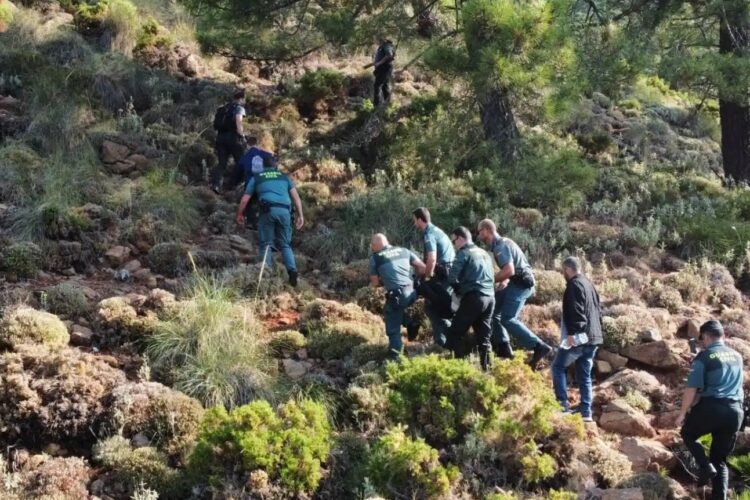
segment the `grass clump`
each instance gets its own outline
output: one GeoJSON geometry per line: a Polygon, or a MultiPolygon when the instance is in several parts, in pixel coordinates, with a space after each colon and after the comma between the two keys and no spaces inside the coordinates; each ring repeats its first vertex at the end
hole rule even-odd
{"type": "Polygon", "coordinates": [[[146,218],[150,216],[155,217],[160,223],[160,230],[156,236],[156,242],[168,242],[179,241],[189,234],[196,226],[199,221],[197,203],[177,181],[177,171],[171,170],[155,169],[147,174],[140,184],[135,189],[132,201],[134,219],[146,218]]]}
{"type": "Polygon", "coordinates": [[[55,315],[25,306],[20,306],[5,314],[0,326],[0,342],[14,349],[21,344],[36,343],[52,346],[66,345],[70,338],[65,324],[55,315]]]}
{"type": "Polygon", "coordinates": [[[86,314],[89,310],[89,304],[86,295],[81,287],[73,283],[60,283],[47,290],[46,295],[48,308],[52,313],[64,315],[71,317],[77,317],[86,314]]]}
{"type": "Polygon", "coordinates": [[[35,277],[42,263],[42,253],[39,247],[35,244],[31,242],[20,242],[9,245],[0,254],[2,261],[0,265],[4,271],[14,274],[17,278],[31,278],[35,277]]]}
{"type": "Polygon", "coordinates": [[[271,333],[272,337],[269,342],[269,346],[271,350],[276,357],[283,357],[290,356],[300,349],[304,348],[306,345],[306,338],[300,332],[293,330],[289,330],[285,331],[271,333]]]}
{"type": "Polygon", "coordinates": [[[321,299],[317,299],[305,307],[300,318],[300,329],[308,334],[308,346],[311,356],[326,359],[342,358],[351,352],[354,347],[364,343],[375,344],[385,343],[384,326],[382,319],[352,303],[343,304],[333,301],[321,299]]]}
{"type": "Polygon", "coordinates": [[[198,276],[188,290],[186,300],[177,303],[176,307],[158,326],[155,333],[147,341],[147,352],[153,367],[163,378],[177,389],[199,400],[206,406],[223,405],[230,407],[242,404],[266,392],[274,371],[273,364],[262,339],[263,327],[253,314],[253,305],[236,302],[236,291],[209,277],[198,276]]]}
{"type": "Polygon", "coordinates": [[[651,410],[652,404],[648,397],[641,392],[637,390],[628,390],[623,398],[629,405],[633,407],[641,410],[646,413],[647,413],[651,410]]]}
{"type": "Polygon", "coordinates": [[[369,456],[367,467],[368,477],[379,492],[386,495],[396,490],[407,498],[421,498],[432,499],[444,497],[449,493],[451,487],[460,477],[460,473],[454,465],[444,466],[440,463],[438,451],[430,446],[421,439],[413,439],[407,436],[401,426],[390,430],[376,442],[369,456]]]}
{"type": "Polygon", "coordinates": [[[288,495],[308,494],[314,492],[323,476],[322,464],[327,458],[333,441],[331,429],[323,404],[305,399],[299,402],[291,401],[274,410],[268,402],[261,400],[227,411],[222,407],[217,407],[207,412],[202,424],[196,448],[191,456],[188,471],[195,481],[219,482],[228,474],[238,469],[251,480],[264,477],[281,487],[288,495]]]}

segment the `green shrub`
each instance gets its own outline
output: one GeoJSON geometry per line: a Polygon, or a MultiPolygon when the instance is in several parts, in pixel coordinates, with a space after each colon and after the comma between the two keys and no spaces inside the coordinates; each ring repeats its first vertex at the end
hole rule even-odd
{"type": "Polygon", "coordinates": [[[658,307],[667,309],[672,314],[679,313],[683,306],[682,296],[677,290],[668,285],[666,285],[659,281],[654,281],[652,285],[646,288],[643,293],[643,298],[650,307],[658,307]]]}
{"type": "Polygon", "coordinates": [[[2,269],[15,275],[20,278],[31,278],[35,277],[42,263],[42,253],[39,247],[33,243],[29,242],[22,242],[12,244],[4,249],[1,254],[2,256],[2,269]]]}
{"type": "Polygon", "coordinates": [[[499,402],[505,391],[492,378],[482,375],[478,368],[466,361],[456,359],[448,360],[432,355],[402,361],[404,363],[387,365],[388,383],[390,390],[390,413],[396,422],[407,424],[412,431],[419,433],[432,445],[441,447],[461,440],[477,424],[485,424],[499,417],[499,402]]]}
{"type": "Polygon", "coordinates": [[[590,464],[596,476],[597,481],[602,483],[604,487],[613,487],[632,475],[632,465],[628,457],[606,443],[597,442],[592,446],[587,446],[588,450],[586,454],[586,462],[590,464]]]}
{"type": "Polygon", "coordinates": [[[110,31],[112,39],[112,48],[126,54],[131,52],[136,42],[136,35],[138,31],[139,23],[138,11],[134,5],[128,0],[107,0],[106,9],[103,18],[103,23],[106,29],[110,31]]]}
{"type": "Polygon", "coordinates": [[[145,176],[137,186],[134,193],[132,203],[134,220],[149,215],[155,216],[162,223],[160,232],[156,236],[158,242],[169,242],[182,239],[197,227],[199,220],[197,206],[197,200],[186,191],[177,181],[177,170],[154,169],[145,176]]]}
{"type": "Polygon", "coordinates": [[[632,345],[637,342],[638,333],[635,329],[632,321],[627,316],[623,316],[615,318],[608,316],[602,317],[603,337],[603,347],[608,350],[614,352],[618,352],[626,347],[632,345]]]}
{"type": "Polygon", "coordinates": [[[175,499],[184,498],[188,493],[178,471],[169,467],[167,457],[154,448],[150,447],[133,448],[127,439],[120,436],[115,436],[95,444],[92,451],[94,460],[106,469],[113,472],[118,483],[124,486],[129,496],[141,485],[154,489],[163,499],[175,499]]]}
{"type": "Polygon", "coordinates": [[[599,284],[597,288],[603,299],[617,303],[626,301],[632,294],[629,284],[626,279],[608,279],[599,284]]]}
{"type": "Polygon", "coordinates": [[[13,20],[13,12],[8,2],[2,1],[4,2],[0,2],[0,28],[8,27],[13,20]]]}
{"type": "Polygon", "coordinates": [[[529,300],[530,303],[543,305],[555,301],[561,301],[566,287],[566,282],[564,277],[559,271],[535,269],[534,272],[536,283],[534,295],[529,300]]]}
{"type": "Polygon", "coordinates": [[[373,447],[368,460],[367,469],[368,477],[380,492],[387,495],[389,492],[396,491],[408,498],[417,498],[434,499],[443,497],[449,493],[452,484],[459,480],[460,474],[455,466],[444,467],[440,462],[438,451],[427,444],[421,439],[413,439],[407,436],[402,427],[395,427],[380,438],[373,447]]]}
{"type": "Polygon", "coordinates": [[[274,410],[268,402],[260,400],[227,412],[222,406],[208,411],[202,425],[198,441],[190,460],[189,473],[197,482],[210,481],[220,481],[227,475],[238,469],[247,474],[260,470],[264,471],[272,481],[276,482],[290,494],[313,493],[322,478],[322,463],[327,459],[332,443],[331,429],[323,405],[309,400],[291,401],[274,410]]]}
{"type": "Polygon", "coordinates": [[[265,393],[275,371],[274,365],[267,351],[267,344],[262,340],[263,327],[255,317],[252,305],[236,302],[236,292],[211,278],[198,276],[186,293],[186,299],[178,304],[157,327],[156,332],[147,339],[147,353],[155,370],[175,388],[199,400],[206,406],[223,405],[230,407],[245,403],[265,393]]]}
{"type": "Polygon", "coordinates": [[[297,185],[298,191],[303,202],[307,205],[315,206],[324,205],[328,202],[331,196],[330,188],[325,184],[321,182],[308,182],[297,185]]]}
{"type": "Polygon", "coordinates": [[[305,307],[300,318],[300,329],[308,334],[308,346],[311,356],[326,359],[344,358],[356,346],[364,343],[381,344],[385,343],[384,326],[382,319],[362,309],[354,303],[344,304],[322,299],[317,299],[305,307]]]}
{"type": "Polygon", "coordinates": [[[633,407],[641,410],[645,413],[648,413],[651,409],[652,404],[648,397],[641,392],[637,390],[628,390],[623,398],[629,405],[633,407]]]}
{"type": "Polygon", "coordinates": [[[269,342],[269,347],[276,357],[281,357],[290,356],[300,349],[304,348],[306,345],[306,338],[300,332],[293,330],[275,332],[271,333],[271,338],[269,342]]]}
{"type": "Polygon", "coordinates": [[[340,72],[325,68],[305,73],[300,80],[296,98],[298,104],[302,110],[309,110],[317,101],[333,99],[343,97],[344,88],[346,81],[346,76],[340,72]]]}
{"type": "Polygon", "coordinates": [[[188,270],[189,264],[187,253],[183,247],[178,243],[174,242],[164,242],[156,245],[149,250],[148,257],[149,266],[152,271],[170,277],[175,277],[184,273],[188,270]]]}
{"type": "Polygon", "coordinates": [[[65,324],[55,315],[24,306],[20,306],[6,313],[0,324],[0,342],[14,349],[21,344],[32,343],[39,343],[52,346],[67,345],[70,338],[65,324]]]}
{"type": "Polygon", "coordinates": [[[696,302],[704,302],[708,297],[710,293],[709,284],[701,269],[694,265],[688,265],[683,269],[676,273],[671,274],[665,277],[664,284],[676,289],[680,294],[683,300],[689,303],[696,302]]]}
{"type": "Polygon", "coordinates": [[[157,325],[157,319],[153,313],[141,317],[132,305],[123,297],[111,297],[102,301],[98,304],[95,320],[98,327],[102,330],[106,330],[105,343],[112,344],[129,341],[142,341],[154,333],[157,325]]]}
{"type": "Polygon", "coordinates": [[[552,477],[557,472],[557,464],[554,458],[548,454],[539,452],[535,443],[532,441],[526,445],[524,454],[521,460],[523,475],[524,480],[528,483],[533,484],[552,477]]]}
{"type": "Polygon", "coordinates": [[[173,44],[173,40],[160,25],[157,20],[150,16],[141,26],[137,35],[135,47],[134,51],[137,53],[149,47],[167,48],[173,44]]]}
{"type": "Polygon", "coordinates": [[[74,318],[85,314],[90,310],[88,300],[82,288],[76,284],[72,283],[60,283],[47,290],[46,294],[47,306],[50,311],[56,314],[66,315],[74,318]]]}
{"type": "Polygon", "coordinates": [[[728,462],[731,466],[738,474],[744,481],[750,480],[750,454],[744,454],[746,455],[733,456],[728,459],[728,462]]]}

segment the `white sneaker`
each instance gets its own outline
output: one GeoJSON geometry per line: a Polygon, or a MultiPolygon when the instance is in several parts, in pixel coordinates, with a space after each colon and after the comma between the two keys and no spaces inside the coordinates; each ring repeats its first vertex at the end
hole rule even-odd
{"type": "Polygon", "coordinates": [[[582,418],[583,422],[589,423],[594,422],[593,418],[590,416],[585,416],[583,417],[582,418]]]}

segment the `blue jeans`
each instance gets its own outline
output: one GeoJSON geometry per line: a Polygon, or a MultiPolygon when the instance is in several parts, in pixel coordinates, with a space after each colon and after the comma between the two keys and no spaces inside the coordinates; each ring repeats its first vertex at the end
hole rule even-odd
{"type": "Polygon", "coordinates": [[[434,342],[441,347],[446,347],[447,338],[446,334],[451,325],[451,321],[442,317],[440,313],[436,309],[431,302],[425,300],[425,314],[428,318],[431,324],[434,342]]]}
{"type": "Polygon", "coordinates": [[[593,365],[593,360],[598,346],[587,344],[567,349],[559,349],[551,365],[551,369],[555,396],[562,406],[564,410],[568,410],[567,381],[566,371],[571,364],[576,363],[576,376],[579,387],[581,399],[580,411],[583,417],[591,417],[592,413],[591,407],[592,403],[592,384],[591,373],[593,365]]]}
{"type": "Polygon", "coordinates": [[[492,339],[493,345],[510,341],[509,332],[523,349],[530,350],[542,341],[518,318],[526,301],[534,293],[534,288],[522,288],[510,282],[506,288],[495,291],[495,309],[492,320],[492,339]]]}
{"type": "Polygon", "coordinates": [[[409,287],[403,290],[402,294],[395,303],[391,300],[387,300],[384,308],[384,315],[386,334],[389,340],[389,351],[392,355],[401,353],[403,346],[403,342],[401,334],[401,327],[409,325],[410,319],[405,310],[416,301],[417,297],[416,291],[413,288],[409,287]]]}
{"type": "Polygon", "coordinates": [[[296,271],[296,261],[291,246],[292,230],[291,211],[281,207],[272,207],[269,211],[260,214],[258,227],[259,231],[260,249],[259,259],[262,261],[265,255],[266,267],[273,268],[272,252],[274,248],[280,252],[285,266],[288,271],[292,272],[296,271]]]}

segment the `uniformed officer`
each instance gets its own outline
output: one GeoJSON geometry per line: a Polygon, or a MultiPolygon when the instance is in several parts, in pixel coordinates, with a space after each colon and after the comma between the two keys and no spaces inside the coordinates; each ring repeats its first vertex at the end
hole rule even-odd
{"type": "Polygon", "coordinates": [[[473,327],[477,339],[482,369],[486,371],[490,368],[491,337],[491,324],[494,305],[494,269],[491,256],[473,243],[470,231],[462,226],[452,230],[451,241],[457,253],[447,281],[460,297],[460,304],[448,331],[448,348],[452,350],[456,357],[463,357],[467,354],[463,348],[463,339],[469,328],[473,327]]]}
{"type": "Polygon", "coordinates": [[[374,235],[371,240],[371,246],[372,254],[369,261],[369,272],[371,285],[376,288],[380,286],[384,287],[386,291],[386,301],[384,309],[384,315],[386,334],[389,340],[389,358],[397,359],[401,353],[403,346],[401,331],[402,326],[410,327],[411,320],[405,311],[415,301],[417,296],[413,286],[411,270],[413,266],[419,275],[424,274],[425,265],[414,253],[407,249],[390,245],[385,235],[379,233],[374,235]]]}
{"type": "Polygon", "coordinates": [[[291,203],[294,202],[295,212],[295,229],[301,229],[304,223],[301,200],[293,183],[289,177],[278,170],[274,162],[266,161],[264,170],[254,176],[248,181],[245,192],[240,202],[236,218],[238,224],[244,225],[244,212],[249,201],[254,195],[258,196],[260,207],[259,227],[260,259],[264,259],[267,266],[271,268],[273,264],[272,255],[272,245],[280,252],[289,276],[289,283],[296,287],[298,276],[295,259],[291,246],[292,230],[292,222],[291,203]]]}
{"type": "MultiPolygon", "coordinates": [[[[442,347],[446,346],[446,332],[450,326],[451,310],[451,291],[447,281],[449,271],[455,258],[455,252],[447,235],[438,227],[431,223],[431,216],[429,210],[423,206],[413,211],[413,218],[414,226],[423,234],[425,271],[425,281],[421,282],[417,290],[419,294],[425,297],[425,313],[431,324],[435,343],[442,347]]],[[[413,340],[411,330],[409,339],[413,340]]]]}
{"type": "Polygon", "coordinates": [[[699,342],[703,349],[693,360],[676,425],[682,427],[681,433],[686,445],[700,467],[699,484],[705,485],[712,481],[712,499],[723,500],[727,497],[728,478],[727,459],[735,444],[737,433],[742,428],[743,414],[743,360],[739,353],[725,345],[723,327],[719,321],[711,320],[702,325],[699,330],[699,342]],[[711,434],[712,442],[708,459],[702,445],[698,440],[702,435],[711,434]]]}
{"type": "Polygon", "coordinates": [[[479,222],[478,231],[479,239],[487,245],[494,256],[500,271],[495,274],[494,280],[497,284],[495,295],[495,309],[492,321],[492,340],[498,357],[510,358],[513,354],[510,344],[509,332],[524,349],[533,350],[533,354],[529,363],[533,369],[537,368],[539,362],[552,352],[552,348],[535,335],[519,318],[522,309],[527,299],[533,295],[535,283],[533,273],[524,253],[512,239],[500,237],[494,222],[488,218],[479,222]]]}

